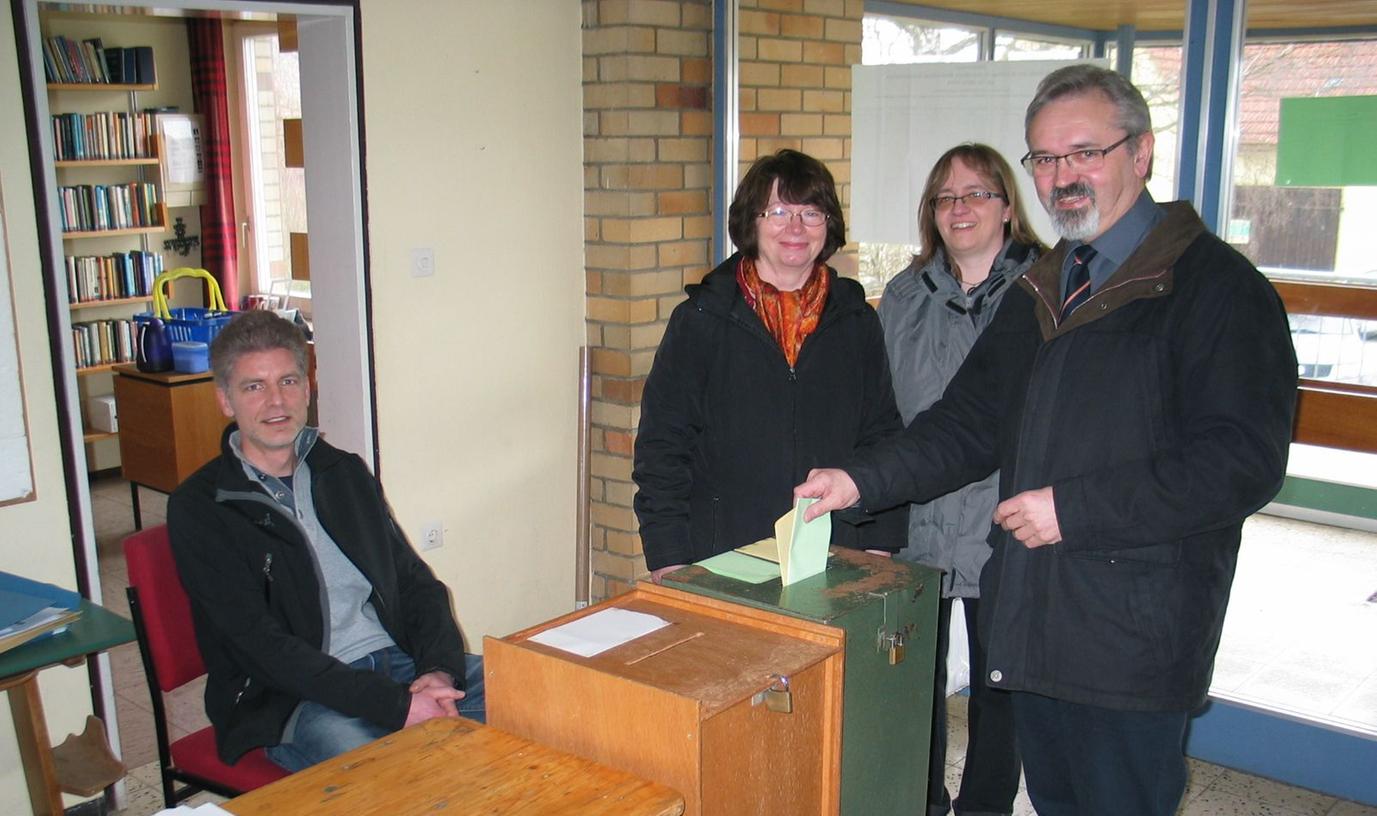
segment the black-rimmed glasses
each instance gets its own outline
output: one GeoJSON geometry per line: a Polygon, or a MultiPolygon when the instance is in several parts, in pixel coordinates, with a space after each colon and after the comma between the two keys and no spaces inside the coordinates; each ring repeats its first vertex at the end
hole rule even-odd
{"type": "Polygon", "coordinates": [[[1087,172],[1099,169],[1103,164],[1106,154],[1134,138],[1135,134],[1129,134],[1118,141],[1104,148],[1085,148],[1066,154],[1058,155],[1028,152],[1020,161],[1028,172],[1036,176],[1046,176],[1054,173],[1059,161],[1065,161],[1067,168],[1074,171],[1087,172]]]}
{"type": "Polygon", "coordinates": [[[934,197],[928,200],[934,210],[941,211],[949,209],[959,201],[969,207],[994,199],[1008,200],[1004,194],[989,191],[977,190],[959,196],[943,195],[934,197]]]}

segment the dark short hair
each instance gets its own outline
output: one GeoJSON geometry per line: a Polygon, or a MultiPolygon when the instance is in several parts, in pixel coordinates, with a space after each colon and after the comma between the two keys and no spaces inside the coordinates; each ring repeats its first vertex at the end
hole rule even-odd
{"type": "Polygon", "coordinates": [[[210,344],[210,363],[216,384],[223,387],[228,384],[234,366],[244,354],[284,349],[292,353],[300,372],[304,375],[307,370],[307,344],[303,333],[291,322],[268,310],[249,310],[238,313],[210,344]]]}
{"type": "MultiPolygon", "coordinates": [[[[1004,238],[1011,237],[1019,243],[1037,247],[1041,253],[1047,250],[1029,225],[1013,171],[1005,159],[995,148],[980,143],[964,143],[947,150],[935,163],[928,176],[919,205],[920,253],[914,257],[919,269],[928,262],[943,243],[937,224],[931,201],[942,187],[950,173],[954,160],[959,159],[989,186],[989,191],[1002,194],[1010,210],[1010,221],[1004,225],[1004,238]]],[[[960,274],[949,256],[948,261],[953,274],[960,280],[960,274]]]]}
{"type": "Polygon", "coordinates": [[[776,153],[756,159],[737,188],[729,210],[728,228],[731,239],[741,252],[751,258],[758,257],[758,229],[759,215],[768,206],[772,185],[779,180],[778,197],[788,204],[815,206],[827,215],[826,238],[818,260],[825,261],[846,243],[844,218],[832,174],[823,163],[808,155],[792,149],[781,149],[776,153]]]}

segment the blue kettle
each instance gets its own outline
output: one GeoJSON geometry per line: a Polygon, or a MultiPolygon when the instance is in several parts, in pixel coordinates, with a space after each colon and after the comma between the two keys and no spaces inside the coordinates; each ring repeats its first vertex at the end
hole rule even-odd
{"type": "Polygon", "coordinates": [[[136,362],[138,370],[146,372],[160,372],[170,370],[173,366],[171,340],[166,326],[162,319],[155,317],[147,321],[140,321],[137,336],[137,351],[136,362]]]}

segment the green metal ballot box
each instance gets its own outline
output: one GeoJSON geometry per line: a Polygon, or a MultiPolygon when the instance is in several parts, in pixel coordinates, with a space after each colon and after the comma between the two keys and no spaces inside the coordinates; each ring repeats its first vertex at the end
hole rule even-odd
{"type": "Polygon", "coordinates": [[[664,585],[723,600],[773,611],[840,628],[845,632],[840,806],[842,816],[882,816],[925,812],[940,574],[935,570],[850,549],[832,548],[825,572],[783,588],[778,577],[756,585],[714,573],[701,566],[689,566],[664,576],[664,585]]]}

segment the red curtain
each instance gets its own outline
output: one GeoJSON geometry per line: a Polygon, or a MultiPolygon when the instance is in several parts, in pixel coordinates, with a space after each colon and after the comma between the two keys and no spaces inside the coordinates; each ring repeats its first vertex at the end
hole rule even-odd
{"type": "Polygon", "coordinates": [[[231,150],[231,122],[228,111],[222,25],[219,19],[187,18],[187,26],[194,107],[203,119],[202,139],[205,158],[205,202],[201,207],[201,244],[202,264],[218,281],[227,306],[235,310],[239,305],[237,238],[233,192],[233,168],[231,150]]]}

